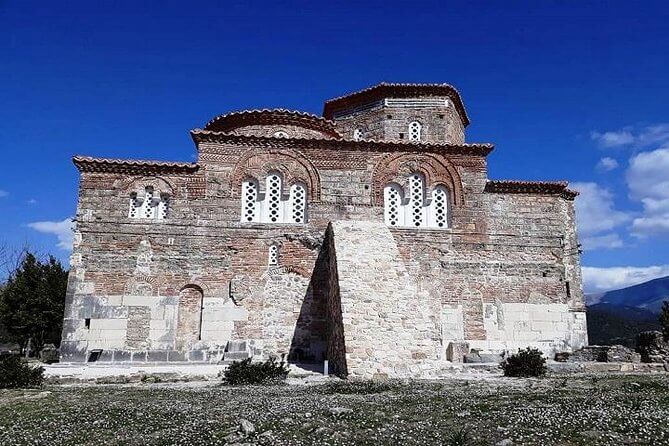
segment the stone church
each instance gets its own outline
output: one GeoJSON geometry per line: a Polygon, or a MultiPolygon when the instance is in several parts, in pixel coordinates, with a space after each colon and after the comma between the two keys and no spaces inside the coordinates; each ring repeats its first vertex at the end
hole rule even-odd
{"type": "Polygon", "coordinates": [[[574,212],[575,193],[563,182],[489,180],[487,158],[494,145],[464,142],[470,120],[458,90],[447,84],[381,84],[324,102],[323,117],[280,109],[249,110],[221,115],[190,133],[199,153],[195,163],[73,157],[81,178],[61,351],[63,362],[215,362],[246,357],[265,358],[273,355],[300,362],[329,360],[330,372],[353,376],[422,377],[459,360],[470,350],[493,354],[534,345],[549,355],[588,344],[574,212]]]}

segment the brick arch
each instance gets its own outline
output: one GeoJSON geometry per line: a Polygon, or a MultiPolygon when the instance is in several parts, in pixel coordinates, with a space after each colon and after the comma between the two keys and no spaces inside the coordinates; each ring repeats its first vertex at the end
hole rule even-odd
{"type": "Polygon", "coordinates": [[[230,189],[233,198],[239,198],[241,193],[241,183],[248,178],[254,178],[262,185],[264,178],[271,172],[278,172],[282,174],[284,187],[288,188],[294,184],[301,183],[306,185],[310,201],[315,202],[320,201],[321,186],[318,172],[314,165],[301,153],[292,149],[271,149],[260,152],[256,149],[251,149],[244,153],[240,158],[233,169],[230,179],[230,189]]]}
{"type": "Polygon", "coordinates": [[[453,205],[460,206],[464,204],[464,198],[462,182],[458,172],[450,161],[441,155],[431,153],[405,154],[389,154],[381,158],[375,166],[372,178],[373,191],[372,204],[376,206],[382,206],[384,187],[389,183],[396,183],[404,187],[407,187],[407,177],[413,172],[418,172],[424,175],[426,183],[427,190],[432,190],[435,186],[442,185],[447,188],[453,205]]]}
{"type": "Polygon", "coordinates": [[[152,186],[157,191],[161,193],[168,193],[171,197],[175,196],[177,189],[171,181],[159,176],[145,176],[137,178],[130,177],[122,180],[116,185],[121,194],[126,194],[143,190],[148,186],[152,186]]]}

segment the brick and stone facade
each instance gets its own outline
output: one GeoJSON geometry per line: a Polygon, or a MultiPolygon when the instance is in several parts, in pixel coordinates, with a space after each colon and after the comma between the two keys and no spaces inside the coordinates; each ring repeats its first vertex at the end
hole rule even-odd
{"type": "Polygon", "coordinates": [[[574,193],[562,182],[489,181],[486,162],[493,145],[465,143],[465,128],[470,123],[458,92],[448,85],[381,84],[325,103],[323,117],[284,110],[247,111],[219,116],[191,134],[199,153],[196,164],[75,157],[74,162],[81,174],[76,229],[61,348],[63,361],[87,361],[94,350],[100,361],[218,361],[241,346],[253,357],[282,356],[298,361],[328,361],[339,375],[429,376],[451,360],[461,360],[463,346],[493,353],[536,345],[547,353],[572,350],[587,344],[578,246],[574,218],[574,193]]]}

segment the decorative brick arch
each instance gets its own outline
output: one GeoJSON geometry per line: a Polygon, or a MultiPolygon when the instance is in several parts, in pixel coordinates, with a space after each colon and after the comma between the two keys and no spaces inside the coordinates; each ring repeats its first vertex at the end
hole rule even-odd
{"type": "Polygon", "coordinates": [[[372,194],[372,204],[376,206],[383,206],[383,199],[384,187],[390,183],[397,183],[406,189],[408,176],[415,171],[424,175],[427,188],[431,190],[441,184],[449,190],[450,199],[453,205],[460,206],[464,203],[464,196],[461,178],[452,163],[441,155],[430,153],[417,153],[411,154],[401,153],[385,155],[375,166],[372,178],[373,189],[372,194]]]}
{"type": "Polygon", "coordinates": [[[169,196],[174,197],[177,189],[171,181],[159,176],[145,176],[137,178],[130,177],[120,181],[116,185],[121,194],[127,194],[133,192],[137,192],[144,189],[145,187],[150,186],[160,193],[167,193],[169,196]]]}
{"type": "Polygon", "coordinates": [[[292,149],[271,149],[260,152],[256,149],[251,149],[242,155],[231,172],[230,189],[233,198],[240,198],[241,186],[243,181],[249,178],[256,178],[262,186],[263,180],[270,172],[280,172],[283,177],[283,187],[288,188],[297,182],[306,185],[310,202],[320,201],[320,195],[321,191],[319,174],[314,165],[301,153],[292,149]]]}

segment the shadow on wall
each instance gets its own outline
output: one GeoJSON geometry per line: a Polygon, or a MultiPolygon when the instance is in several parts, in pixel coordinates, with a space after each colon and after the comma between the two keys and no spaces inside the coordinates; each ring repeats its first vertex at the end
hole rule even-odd
{"type": "Polygon", "coordinates": [[[288,361],[296,363],[322,363],[326,356],[327,345],[326,318],[326,295],[323,289],[323,275],[322,248],[313,269],[309,284],[302,303],[292,338],[289,352],[288,361]]]}
{"type": "Polygon", "coordinates": [[[314,267],[309,285],[301,309],[293,337],[290,350],[289,361],[295,362],[322,361],[328,358],[330,372],[342,377],[347,376],[343,327],[342,318],[333,230],[330,224],[326,231],[323,243],[314,267]]]}

